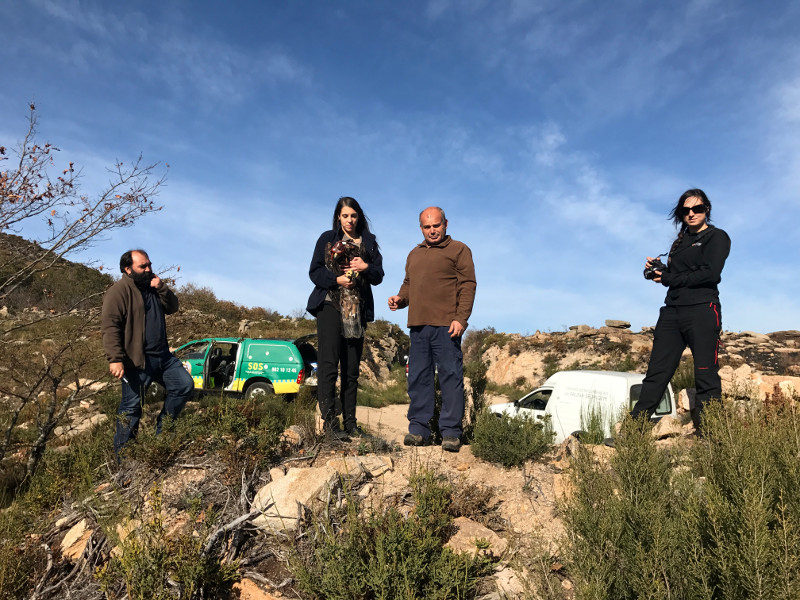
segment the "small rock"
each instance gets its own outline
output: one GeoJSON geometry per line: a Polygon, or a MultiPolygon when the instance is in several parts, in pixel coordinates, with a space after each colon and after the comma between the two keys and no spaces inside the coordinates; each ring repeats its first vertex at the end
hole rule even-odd
{"type": "Polygon", "coordinates": [[[304,443],[303,430],[300,426],[292,425],[281,434],[280,440],[285,449],[301,447],[304,443]]]}
{"type": "Polygon", "coordinates": [[[467,553],[474,556],[479,553],[484,556],[500,557],[505,551],[507,547],[507,542],[501,538],[493,531],[466,517],[458,517],[453,521],[453,525],[458,528],[457,532],[452,536],[445,546],[457,553],[467,553]]]}
{"type": "Polygon", "coordinates": [[[234,595],[239,600],[276,600],[280,597],[262,590],[252,579],[245,577],[241,581],[234,583],[233,587],[234,595]]]}
{"type": "Polygon", "coordinates": [[[680,423],[668,415],[666,415],[660,419],[651,432],[653,437],[656,439],[663,439],[669,437],[676,437],[682,435],[683,431],[680,423]]]}
{"type": "Polygon", "coordinates": [[[695,404],[695,398],[696,390],[692,388],[681,390],[679,394],[679,406],[682,410],[687,412],[694,408],[695,404]]]}

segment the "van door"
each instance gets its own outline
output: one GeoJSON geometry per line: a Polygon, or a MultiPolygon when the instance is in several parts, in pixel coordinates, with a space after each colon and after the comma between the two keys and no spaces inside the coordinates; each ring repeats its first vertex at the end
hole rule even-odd
{"type": "Polygon", "coordinates": [[[204,383],[204,368],[210,344],[211,343],[207,340],[197,342],[188,344],[176,350],[175,355],[182,363],[184,367],[191,376],[194,382],[194,387],[198,389],[203,389],[204,383]]]}

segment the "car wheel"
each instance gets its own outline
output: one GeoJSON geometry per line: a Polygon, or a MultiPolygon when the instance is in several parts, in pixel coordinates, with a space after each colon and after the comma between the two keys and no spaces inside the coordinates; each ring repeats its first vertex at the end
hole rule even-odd
{"type": "Polygon", "coordinates": [[[274,391],[272,386],[270,383],[262,382],[257,382],[250,385],[245,392],[245,398],[249,400],[253,399],[264,398],[270,396],[274,396],[274,391]]]}

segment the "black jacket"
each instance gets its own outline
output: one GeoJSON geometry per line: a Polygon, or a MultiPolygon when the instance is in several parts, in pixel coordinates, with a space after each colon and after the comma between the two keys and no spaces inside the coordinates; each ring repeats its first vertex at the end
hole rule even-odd
{"type": "Polygon", "coordinates": [[[726,232],[710,225],[708,228],[698,233],[692,233],[687,230],[678,246],[672,254],[667,271],[662,274],[661,283],[669,288],[664,303],[669,306],[681,306],[711,302],[719,302],[718,289],[717,285],[721,280],[721,273],[730,251],[731,240],[726,232]]]}
{"type": "MultiPolygon", "coordinates": [[[[336,231],[331,230],[324,232],[317,241],[312,258],[309,271],[310,278],[315,286],[309,298],[306,310],[315,317],[322,306],[329,291],[337,289],[336,275],[325,266],[325,250],[328,243],[332,244],[342,239],[343,233],[340,229],[336,231]]],[[[362,235],[362,256],[369,267],[359,274],[369,285],[362,287],[362,305],[366,322],[374,321],[374,303],[372,291],[372,286],[380,284],[384,276],[382,265],[382,259],[375,235],[365,231],[362,235]]]]}

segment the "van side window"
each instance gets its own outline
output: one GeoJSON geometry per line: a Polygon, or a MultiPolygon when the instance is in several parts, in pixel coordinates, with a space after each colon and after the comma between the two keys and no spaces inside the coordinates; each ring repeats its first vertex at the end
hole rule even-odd
{"type": "Polygon", "coordinates": [[[548,401],[552,393],[552,390],[538,390],[524,397],[518,401],[518,407],[522,408],[540,410],[545,410],[548,401]]]}
{"type": "MultiPolygon", "coordinates": [[[[663,415],[670,414],[672,410],[669,393],[669,391],[665,390],[660,403],[657,407],[655,413],[657,415],[663,415]]],[[[630,389],[630,395],[629,408],[632,409],[638,400],[642,389],[642,384],[633,384],[630,389]]]]}

